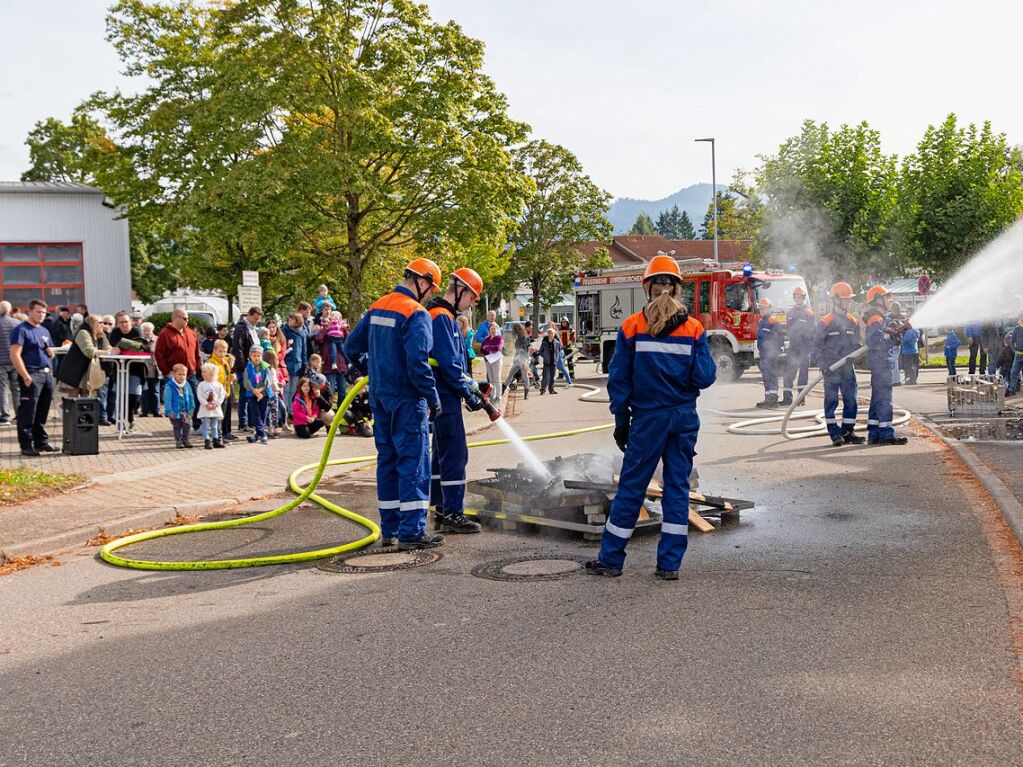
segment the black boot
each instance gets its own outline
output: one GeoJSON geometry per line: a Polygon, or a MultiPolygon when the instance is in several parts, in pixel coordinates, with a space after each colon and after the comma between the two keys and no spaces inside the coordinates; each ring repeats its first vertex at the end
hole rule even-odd
{"type": "Polygon", "coordinates": [[[665,570],[658,568],[655,571],[655,577],[662,580],[679,580],[679,570],[665,570]]]}
{"type": "Polygon", "coordinates": [[[622,570],[602,563],[599,558],[585,563],[585,571],[591,574],[609,577],[618,577],[622,575],[622,570]]]}
{"type": "Polygon", "coordinates": [[[438,513],[435,517],[435,529],[443,533],[460,534],[468,534],[479,533],[481,530],[481,525],[478,521],[468,518],[465,514],[447,515],[443,515],[438,513]]]}
{"type": "Polygon", "coordinates": [[[793,402],[793,398],[792,393],[787,391],[784,395],[782,400],[778,403],[782,406],[790,406],[793,402]]]}
{"type": "Polygon", "coordinates": [[[866,438],[856,435],[851,429],[850,431],[844,432],[842,436],[843,439],[846,444],[863,444],[866,442],[866,438]]]}
{"type": "Polygon", "coordinates": [[[397,546],[399,551],[407,551],[425,549],[437,547],[444,543],[444,537],[441,535],[432,535],[425,533],[417,538],[406,541],[399,540],[397,546]]]}
{"type": "Polygon", "coordinates": [[[222,438],[217,438],[213,440],[213,448],[225,448],[226,446],[222,438]]]}
{"type": "Polygon", "coordinates": [[[908,443],[908,439],[905,437],[893,437],[885,439],[880,439],[875,443],[878,445],[904,445],[908,443]]]}
{"type": "Polygon", "coordinates": [[[209,450],[213,449],[213,447],[212,440],[208,439],[204,439],[204,449],[209,450]]]}

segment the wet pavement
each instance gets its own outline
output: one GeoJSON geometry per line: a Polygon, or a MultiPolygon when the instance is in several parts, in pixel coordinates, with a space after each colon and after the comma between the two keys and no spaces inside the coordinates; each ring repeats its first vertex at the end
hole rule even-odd
{"type": "MultiPolygon", "coordinates": [[[[0,627],[1,765],[85,762],[166,765],[280,763],[375,765],[763,765],[1018,764],[1022,748],[1019,639],[1023,556],[979,487],[938,440],[916,427],[907,447],[833,447],[823,438],[790,443],[774,436],[734,436],[710,409],[734,410],[757,400],[758,384],[747,377],[737,385],[714,387],[704,398],[698,464],[704,491],[757,501],[736,526],[692,537],[679,583],[654,580],[655,535],[636,533],[622,579],[595,579],[570,566],[596,550],[569,533],[498,531],[449,539],[440,561],[414,569],[366,575],[334,574],[307,565],[228,572],[154,573],[119,570],[97,562],[86,552],[0,580],[6,618],[0,627]],[[520,575],[558,573],[548,580],[498,580],[473,576],[480,567],[539,555],[560,562],[519,566],[520,575]]],[[[148,544],[147,556],[189,558],[310,548],[360,536],[362,531],[320,510],[301,510],[241,535],[182,536],[148,544]]],[[[564,393],[520,414],[515,423],[522,435],[607,421],[606,406],[582,403],[564,393]]],[[[373,514],[372,471],[343,476],[330,490],[359,513],[373,514]]],[[[541,458],[614,449],[609,431],[535,445],[541,458]]],[[[509,447],[474,450],[469,476],[519,462],[509,447]]]]}

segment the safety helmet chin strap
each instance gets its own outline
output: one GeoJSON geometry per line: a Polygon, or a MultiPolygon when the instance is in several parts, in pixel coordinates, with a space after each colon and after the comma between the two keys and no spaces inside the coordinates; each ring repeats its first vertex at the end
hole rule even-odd
{"type": "Polygon", "coordinates": [[[433,284],[431,279],[427,282],[427,286],[425,290],[420,289],[420,280],[427,280],[427,278],[410,271],[406,271],[406,276],[411,276],[416,287],[416,294],[417,300],[421,303],[424,299],[430,295],[433,284]]]}
{"type": "Polygon", "coordinates": [[[453,309],[457,312],[463,311],[460,306],[460,301],[466,292],[471,292],[468,287],[457,278],[453,278],[451,281],[454,293],[453,309]]]}

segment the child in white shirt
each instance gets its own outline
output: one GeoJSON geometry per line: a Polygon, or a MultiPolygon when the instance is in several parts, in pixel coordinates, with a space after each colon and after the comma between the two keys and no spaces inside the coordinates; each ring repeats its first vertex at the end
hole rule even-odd
{"type": "Polygon", "coordinates": [[[222,405],[226,397],[226,391],[218,379],[218,369],[215,363],[204,363],[201,369],[203,381],[198,384],[196,395],[198,406],[198,412],[205,449],[221,448],[225,447],[221,432],[221,422],[223,418],[222,405]]]}

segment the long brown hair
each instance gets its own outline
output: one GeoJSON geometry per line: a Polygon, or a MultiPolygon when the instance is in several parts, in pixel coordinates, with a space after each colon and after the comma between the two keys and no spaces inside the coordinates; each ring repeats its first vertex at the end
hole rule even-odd
{"type": "Polygon", "coordinates": [[[656,337],[661,333],[668,321],[683,309],[683,305],[673,294],[673,286],[655,284],[650,287],[651,299],[643,311],[648,323],[648,333],[656,337]]]}

